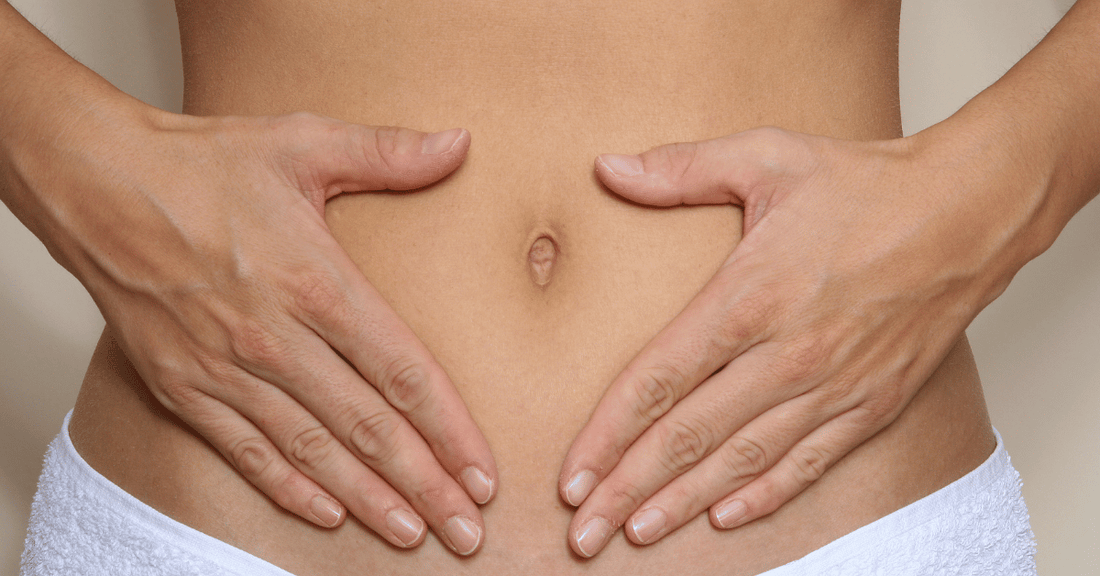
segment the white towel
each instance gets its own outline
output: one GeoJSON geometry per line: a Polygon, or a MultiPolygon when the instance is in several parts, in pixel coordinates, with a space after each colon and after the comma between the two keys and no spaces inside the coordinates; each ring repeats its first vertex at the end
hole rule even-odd
{"type": "Polygon", "coordinates": [[[67,433],[70,413],[66,418],[61,432],[49,446],[33,504],[21,565],[21,576],[292,576],[290,573],[241,550],[169,518],[130,495],[91,468],[76,451],[67,433]]]}
{"type": "Polygon", "coordinates": [[[1036,576],[1035,542],[1026,505],[1021,494],[1022,483],[1004,447],[1000,434],[996,432],[997,444],[995,451],[982,465],[946,487],[918,501],[836,540],[798,560],[766,573],[770,576],[820,575],[951,576],[1036,576]]]}
{"type": "MultiPolygon", "coordinates": [[[[62,430],[49,448],[33,505],[22,561],[22,576],[223,576],[292,576],[288,572],[167,517],[134,498],[90,467],[77,453],[68,435],[68,416],[62,430]]],[[[1019,479],[998,433],[996,450],[982,465],[950,485],[918,501],[834,541],[797,561],[767,572],[763,576],[841,575],[938,576],[1035,576],[1034,541],[1019,479]]]]}

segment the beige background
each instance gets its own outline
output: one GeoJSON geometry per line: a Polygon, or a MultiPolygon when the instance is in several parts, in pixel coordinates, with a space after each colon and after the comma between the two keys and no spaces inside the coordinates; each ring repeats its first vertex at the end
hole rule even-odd
{"type": "MultiPolygon", "coordinates": [[[[1048,253],[1024,268],[1004,296],[987,309],[970,329],[992,414],[1020,470],[1039,543],[1038,565],[1044,574],[1100,574],[1100,332],[1100,202],[1094,202],[1075,219],[1048,253]]],[[[5,210],[0,210],[0,574],[15,573],[42,453],[71,405],[103,321],[79,283],[53,262],[43,247],[5,210]]],[[[903,8],[901,54],[902,109],[907,134],[945,118],[1019,59],[1072,4],[1072,0],[912,0],[903,8]]],[[[164,109],[179,111],[182,85],[175,16],[171,0],[12,0],[13,4],[73,55],[128,92],[164,109]]]]}

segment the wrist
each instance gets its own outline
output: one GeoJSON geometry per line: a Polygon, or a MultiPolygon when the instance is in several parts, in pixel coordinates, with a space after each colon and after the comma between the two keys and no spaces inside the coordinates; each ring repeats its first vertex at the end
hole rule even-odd
{"type": "Polygon", "coordinates": [[[1064,182],[1060,179],[1059,170],[1063,163],[1062,152],[1050,131],[1035,128],[1006,109],[989,106],[976,109],[964,108],[946,120],[914,135],[914,147],[930,166],[943,171],[943,177],[951,179],[955,193],[967,195],[983,202],[988,210],[985,219],[988,224],[1016,237],[1013,247],[1019,252],[1020,266],[1044,252],[1053,242],[1072,214],[1061,214],[1057,200],[1064,182]]]}
{"type": "Polygon", "coordinates": [[[929,203],[948,218],[955,229],[953,245],[946,247],[965,260],[983,288],[983,307],[999,295],[1023,266],[1049,248],[1068,219],[1060,214],[1052,198],[1056,190],[1057,149],[1047,145],[1042,135],[1031,133],[1008,115],[964,110],[938,124],[905,139],[914,171],[923,180],[929,203]]]}
{"type": "Polygon", "coordinates": [[[72,58],[42,34],[6,2],[0,2],[0,161],[10,160],[13,154],[48,145],[58,137],[98,122],[107,124],[148,123],[162,112],[122,92],[94,72],[72,58]]]}
{"type": "Polygon", "coordinates": [[[1100,191],[1100,116],[1097,112],[1100,92],[1100,52],[1095,51],[1095,39],[1100,27],[1100,2],[1078,2],[1040,44],[1000,79],[943,122],[915,136],[914,140],[929,148],[940,148],[959,157],[955,164],[971,164],[970,171],[986,172],[984,181],[996,182],[1008,192],[1002,195],[1005,205],[997,207],[1000,214],[1027,207],[1021,255],[1030,260],[1050,246],[1072,217],[1100,191]]]}
{"type": "Polygon", "coordinates": [[[128,153],[159,125],[165,124],[166,113],[143,103],[116,89],[93,72],[70,59],[58,60],[36,52],[18,64],[6,66],[5,71],[13,86],[0,89],[0,199],[47,247],[59,263],[75,273],[74,219],[86,212],[99,195],[110,189],[100,186],[102,180],[127,160],[128,153]]]}

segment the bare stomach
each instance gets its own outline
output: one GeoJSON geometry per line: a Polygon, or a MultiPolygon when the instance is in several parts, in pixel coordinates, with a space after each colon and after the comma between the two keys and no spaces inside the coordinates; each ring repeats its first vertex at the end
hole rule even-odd
{"type": "Polygon", "coordinates": [[[197,114],[267,114],[307,109],[350,121],[437,130],[462,125],[474,136],[467,163],[442,183],[413,193],[348,195],[328,203],[328,226],[367,276],[447,370],[493,449],[500,473],[499,495],[484,509],[485,547],[472,558],[459,559],[432,537],[412,552],[395,549],[352,520],[336,530],[322,530],[282,511],[246,483],[214,450],[153,402],[107,332],[94,357],[71,425],[76,448],[104,475],[165,514],[298,574],[526,573],[751,574],[783,564],[950,483],[980,463],[994,446],[970,349],[962,339],[898,421],[855,451],[781,511],[737,530],[716,532],[702,516],[652,547],[635,547],[619,536],[595,560],[579,560],[565,544],[571,510],[557,498],[558,473],[565,452],[612,378],[703,286],[740,239],[740,213],[733,207],[651,209],[625,202],[599,186],[591,162],[602,152],[637,152],[662,143],[715,137],[763,124],[848,138],[897,137],[896,3],[840,2],[797,15],[776,3],[712,2],[689,2],[674,27],[653,20],[660,2],[561,7],[548,21],[536,2],[517,2],[480,12],[460,3],[318,3],[305,16],[279,1],[227,3],[179,2],[187,81],[186,111],[197,114]]]}

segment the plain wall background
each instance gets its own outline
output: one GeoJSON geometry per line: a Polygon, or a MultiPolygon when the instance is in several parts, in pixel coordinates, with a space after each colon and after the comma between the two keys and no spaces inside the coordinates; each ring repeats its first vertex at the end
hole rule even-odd
{"type": "MultiPolygon", "coordinates": [[[[1095,201],[1077,216],[1049,252],[1024,268],[1005,294],[982,313],[969,331],[978,360],[991,413],[1021,473],[1039,546],[1038,565],[1044,574],[1100,574],[1100,308],[1100,201],[1095,201]]],[[[0,574],[15,574],[42,454],[73,402],[103,321],[81,285],[52,260],[40,243],[7,210],[0,210],[0,574]]],[[[901,29],[901,97],[906,135],[942,120],[1003,73],[1032,47],[1072,4],[1072,0],[914,0],[904,4],[901,29]]],[[[11,0],[13,4],[71,54],[126,91],[156,106],[175,111],[180,109],[182,85],[178,34],[172,0],[11,0]]]]}

